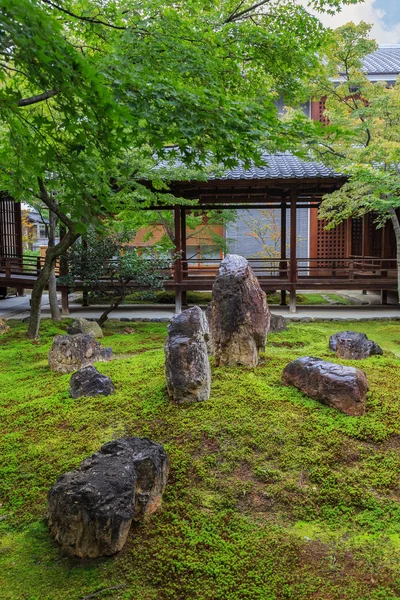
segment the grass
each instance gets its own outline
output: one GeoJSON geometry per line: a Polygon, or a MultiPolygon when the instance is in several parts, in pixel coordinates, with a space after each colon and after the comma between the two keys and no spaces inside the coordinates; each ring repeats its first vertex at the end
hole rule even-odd
{"type": "Polygon", "coordinates": [[[388,600],[400,597],[400,485],[400,325],[391,322],[291,324],[287,332],[271,335],[259,368],[212,368],[213,380],[210,401],[180,408],[166,397],[163,363],[164,324],[138,323],[129,328],[122,323],[107,323],[103,344],[113,346],[115,360],[97,365],[100,371],[112,377],[116,388],[115,396],[74,400],[67,395],[69,376],[50,373],[46,358],[53,335],[66,329],[67,321],[57,325],[45,320],[41,339],[34,343],[23,338],[26,325],[10,321],[11,331],[0,338],[0,598],[8,600],[78,600],[103,589],[98,598],[131,600],[388,600]],[[108,559],[85,561],[66,557],[48,535],[46,523],[46,493],[58,475],[72,468],[107,441],[125,435],[146,436],[164,445],[171,460],[171,470],[162,510],[143,525],[133,527],[123,552],[108,559]],[[371,385],[364,417],[349,417],[305,397],[299,390],[282,386],[280,376],[284,365],[303,354],[330,358],[328,335],[346,328],[363,331],[382,346],[386,354],[357,362],[339,361],[365,368],[371,385]]]}
{"type": "MultiPolygon", "coordinates": [[[[126,296],[123,304],[175,304],[175,295],[173,291],[164,290],[153,292],[134,292],[126,296]]],[[[333,304],[348,305],[352,302],[346,297],[330,293],[323,294],[315,293],[296,294],[297,305],[326,305],[333,304]]],[[[206,305],[211,301],[212,292],[205,292],[187,291],[187,301],[189,304],[206,305]]],[[[279,293],[268,293],[268,304],[280,304],[281,298],[279,293]]],[[[91,304],[109,304],[109,300],[99,295],[92,297],[91,304]]],[[[75,300],[79,303],[82,302],[82,295],[75,300]]]]}

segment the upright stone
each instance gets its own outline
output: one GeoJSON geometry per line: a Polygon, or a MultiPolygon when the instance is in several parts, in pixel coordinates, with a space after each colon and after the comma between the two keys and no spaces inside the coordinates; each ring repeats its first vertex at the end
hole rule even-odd
{"type": "Polygon", "coordinates": [[[276,333],[281,332],[287,330],[287,324],[286,320],[283,316],[271,313],[269,332],[270,333],[276,333]]]}
{"type": "Polygon", "coordinates": [[[329,345],[330,350],[336,352],[336,356],[339,358],[353,360],[358,360],[367,358],[373,355],[382,355],[383,351],[380,346],[371,340],[369,340],[366,334],[352,331],[344,331],[330,336],[329,345]]]}
{"type": "Polygon", "coordinates": [[[103,338],[104,336],[103,332],[99,324],[95,321],[90,321],[86,319],[82,318],[76,318],[72,323],[67,329],[67,332],[71,335],[75,335],[80,333],[85,334],[90,334],[97,338],[103,338]]]}
{"type": "Polygon", "coordinates": [[[112,348],[103,348],[99,342],[91,334],[77,334],[75,335],[65,335],[55,336],[52,346],[49,353],[49,363],[51,370],[61,373],[67,373],[78,370],[84,367],[91,365],[95,362],[106,361],[110,361],[112,354],[112,348]]]}
{"type": "Polygon", "coordinates": [[[0,335],[2,335],[10,331],[10,327],[7,325],[5,320],[1,319],[0,320],[0,335]]]}
{"type": "Polygon", "coordinates": [[[313,357],[301,357],[288,364],[283,371],[282,380],[285,385],[293,385],[310,397],[335,408],[349,415],[358,416],[364,414],[366,395],[369,388],[365,372],[354,367],[344,366],[326,361],[313,357]]]}
{"type": "Polygon", "coordinates": [[[165,365],[168,393],[171,398],[179,403],[190,403],[206,400],[210,397],[211,374],[207,350],[207,343],[209,332],[207,320],[202,310],[195,306],[173,317],[168,327],[168,336],[165,347],[165,365]]]}
{"type": "Polygon", "coordinates": [[[133,520],[140,521],[159,508],[166,483],[169,469],[168,459],[163,447],[145,438],[134,437],[116,440],[106,444],[97,452],[83,461],[77,469],[60,476],[48,494],[48,511],[50,532],[69,554],[91,558],[113,554],[119,551],[125,543],[133,520]]]}
{"type": "Polygon", "coordinates": [[[213,298],[211,308],[211,324],[213,348],[215,359],[217,365],[244,365],[253,367],[257,365],[259,360],[259,352],[265,348],[267,334],[270,324],[270,312],[268,307],[266,295],[262,290],[247,260],[241,256],[228,254],[221,263],[213,288],[213,298]]]}

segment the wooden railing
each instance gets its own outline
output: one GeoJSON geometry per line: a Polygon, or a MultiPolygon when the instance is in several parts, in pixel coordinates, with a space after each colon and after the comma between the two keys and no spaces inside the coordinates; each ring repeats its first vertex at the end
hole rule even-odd
{"type": "MultiPolygon", "coordinates": [[[[292,285],[298,282],[312,281],[316,285],[328,282],[350,282],[353,286],[359,279],[361,288],[370,282],[376,284],[379,280],[397,282],[397,260],[372,257],[353,257],[345,259],[319,258],[297,258],[292,265],[289,259],[271,258],[248,258],[249,262],[256,276],[266,285],[276,285],[278,289],[285,284],[292,285]]],[[[197,282],[203,285],[212,284],[220,265],[220,259],[206,259],[201,263],[196,259],[182,260],[159,272],[167,286],[191,284],[192,290],[197,282]]],[[[0,271],[7,279],[30,278],[36,278],[44,262],[44,258],[27,256],[18,257],[0,257],[0,271]]],[[[112,279],[117,265],[116,261],[109,261],[109,274],[104,276],[105,281],[112,279]]],[[[133,288],[136,282],[132,281],[133,288]]]]}

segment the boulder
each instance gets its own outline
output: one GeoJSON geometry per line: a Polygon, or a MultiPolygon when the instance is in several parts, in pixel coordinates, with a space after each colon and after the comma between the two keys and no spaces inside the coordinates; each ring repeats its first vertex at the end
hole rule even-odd
{"type": "Polygon", "coordinates": [[[259,360],[259,352],[265,348],[267,334],[270,324],[270,312],[268,307],[266,295],[262,290],[247,260],[241,256],[228,254],[221,263],[213,288],[213,299],[211,305],[211,324],[213,348],[216,365],[244,365],[253,367],[257,365],[259,360]]]}
{"type": "Polygon", "coordinates": [[[212,356],[214,352],[213,348],[212,335],[212,303],[209,303],[206,308],[205,311],[205,315],[207,320],[209,331],[208,339],[206,339],[207,350],[210,357],[211,356],[212,356]]]}
{"type": "Polygon", "coordinates": [[[72,398],[77,398],[85,396],[92,397],[100,395],[107,396],[113,394],[115,389],[111,379],[105,375],[101,374],[94,366],[87,366],[74,373],[70,379],[69,392],[72,398]]]}
{"type": "Polygon", "coordinates": [[[104,336],[103,332],[99,324],[95,321],[90,321],[86,319],[82,318],[76,318],[72,323],[67,329],[67,331],[70,335],[83,334],[90,334],[97,338],[103,338],[104,336]]]}
{"type": "Polygon", "coordinates": [[[168,458],[162,446],[144,438],[133,437],[113,441],[106,444],[97,452],[83,461],[76,470],[61,475],[48,493],[48,519],[50,532],[68,554],[91,558],[115,554],[124,546],[133,520],[141,521],[160,507],[169,469],[168,458]]]}
{"type": "Polygon", "coordinates": [[[270,321],[269,332],[272,333],[277,333],[282,331],[287,330],[287,324],[286,319],[282,316],[271,313],[270,317],[270,321]]]}
{"type": "Polygon", "coordinates": [[[339,358],[352,360],[353,359],[358,360],[367,358],[372,355],[382,355],[383,351],[380,346],[367,338],[366,334],[352,331],[344,331],[330,336],[329,345],[330,350],[336,352],[336,356],[339,358]]]}
{"type": "Polygon", "coordinates": [[[168,395],[175,401],[179,403],[190,403],[206,400],[210,397],[211,373],[207,349],[207,343],[209,332],[207,320],[203,312],[197,305],[173,317],[168,327],[168,336],[165,346],[165,366],[168,395]]]}
{"type": "Polygon", "coordinates": [[[194,306],[172,318],[168,327],[168,335],[165,347],[165,373],[167,380],[167,388],[169,397],[179,403],[194,402],[200,402],[210,397],[211,383],[211,371],[207,353],[208,325],[206,317],[200,307],[194,306]]]}
{"type": "Polygon", "coordinates": [[[364,414],[366,394],[369,388],[365,372],[354,367],[344,366],[326,361],[313,357],[301,357],[288,364],[283,371],[282,380],[285,385],[291,385],[295,386],[311,398],[318,400],[349,415],[358,416],[364,414]]]}
{"type": "Polygon", "coordinates": [[[10,331],[10,328],[3,319],[0,319],[0,335],[2,335],[10,331]]]}
{"type": "Polygon", "coordinates": [[[112,348],[103,348],[99,342],[90,334],[77,334],[75,335],[63,335],[55,336],[52,346],[49,353],[49,363],[51,370],[61,373],[67,373],[78,370],[84,367],[91,365],[95,362],[106,361],[110,361],[112,354],[112,348]]]}

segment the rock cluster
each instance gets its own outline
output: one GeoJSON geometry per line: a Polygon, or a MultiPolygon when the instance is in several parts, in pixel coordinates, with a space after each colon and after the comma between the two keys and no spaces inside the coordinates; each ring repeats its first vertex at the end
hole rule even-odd
{"type": "Polygon", "coordinates": [[[211,317],[212,344],[216,365],[244,365],[253,367],[257,365],[259,360],[259,352],[265,348],[266,338],[270,323],[270,313],[267,303],[266,295],[262,290],[247,260],[241,256],[228,254],[221,263],[213,288],[213,298],[209,313],[211,317]]]}
{"type": "Polygon", "coordinates": [[[210,397],[211,375],[207,349],[207,343],[209,332],[207,320],[203,312],[199,307],[195,306],[173,317],[168,328],[168,336],[165,347],[165,365],[168,395],[175,401],[179,403],[188,403],[206,400],[210,397]]]}
{"type": "Polygon", "coordinates": [[[336,356],[339,358],[352,360],[353,359],[358,360],[367,358],[372,355],[382,355],[383,352],[379,345],[367,338],[366,334],[352,331],[344,331],[330,336],[329,345],[330,350],[336,352],[336,356]]]}
{"type": "Polygon", "coordinates": [[[111,555],[121,550],[126,541],[132,521],[141,521],[160,507],[169,469],[168,458],[162,446],[145,438],[132,437],[113,441],[104,445],[99,451],[83,461],[76,470],[61,475],[48,493],[48,512],[50,532],[69,554],[90,558],[111,555]]]}
{"type": "Polygon", "coordinates": [[[90,321],[86,319],[82,318],[76,318],[72,323],[67,329],[67,331],[70,335],[83,334],[90,334],[99,339],[104,337],[103,332],[99,324],[95,321],[90,321]]]}
{"type": "Polygon", "coordinates": [[[87,397],[92,397],[100,395],[107,396],[113,394],[115,391],[112,381],[108,376],[101,374],[94,366],[87,366],[74,373],[70,379],[69,392],[72,398],[87,397]]]}
{"type": "Polygon", "coordinates": [[[109,361],[112,355],[112,348],[103,348],[99,342],[90,334],[77,334],[75,335],[65,335],[55,336],[52,346],[49,353],[49,363],[51,370],[61,373],[68,373],[93,364],[94,362],[109,361]]]}
{"type": "Polygon", "coordinates": [[[349,415],[358,416],[364,414],[366,395],[369,388],[365,372],[354,367],[340,365],[312,357],[301,357],[288,364],[283,371],[282,380],[285,385],[293,385],[312,398],[337,409],[349,415]]]}
{"type": "Polygon", "coordinates": [[[10,329],[9,327],[3,319],[0,319],[0,335],[4,335],[3,334],[8,332],[10,329]]]}

